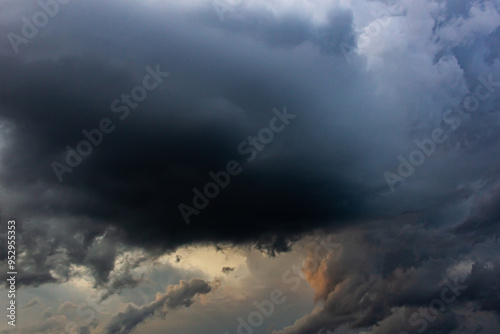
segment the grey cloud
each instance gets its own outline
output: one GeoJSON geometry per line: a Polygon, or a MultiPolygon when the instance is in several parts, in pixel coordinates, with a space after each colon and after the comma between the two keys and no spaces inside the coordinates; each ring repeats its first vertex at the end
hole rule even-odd
{"type": "Polygon", "coordinates": [[[31,300],[22,307],[27,308],[37,305],[40,302],[38,298],[34,298],[31,300]]]}
{"type": "Polygon", "coordinates": [[[140,324],[157,313],[164,314],[169,310],[182,306],[188,307],[194,302],[193,298],[198,294],[206,294],[211,291],[211,287],[209,283],[199,279],[193,279],[188,282],[184,281],[180,281],[179,285],[170,285],[167,289],[166,293],[156,295],[156,300],[148,304],[138,307],[133,304],[127,304],[126,309],[113,317],[108,324],[106,328],[106,333],[111,334],[124,334],[129,333],[140,324]]]}
{"type": "Polygon", "coordinates": [[[496,232],[498,229],[498,225],[500,222],[500,211],[498,205],[500,198],[500,187],[495,183],[491,184],[485,184],[475,197],[472,198],[473,206],[469,218],[460,225],[456,227],[456,232],[462,234],[467,234],[472,236],[479,241],[492,237],[497,238],[498,236],[496,232]]]}
{"type": "Polygon", "coordinates": [[[473,245],[474,241],[451,232],[417,225],[400,227],[396,224],[375,225],[381,230],[361,230],[335,236],[342,244],[342,249],[329,256],[326,267],[315,268],[314,272],[304,271],[309,282],[316,291],[316,299],[322,301],[322,305],[310,314],[299,319],[292,325],[275,332],[282,334],[296,334],[319,333],[323,330],[337,330],[343,326],[378,333],[422,330],[422,328],[431,333],[452,333],[459,328],[474,330],[468,319],[482,316],[492,311],[498,317],[498,265],[496,254],[499,245],[495,243],[489,256],[481,255],[488,265],[478,260],[476,250],[488,250],[490,243],[486,241],[477,243],[471,248],[463,248],[465,244],[473,245]],[[472,261],[471,269],[457,271],[458,265],[472,261]],[[443,312],[431,310],[438,305],[437,300],[445,306],[443,312]],[[423,316],[425,310],[431,313],[430,320],[423,316]],[[394,251],[398,252],[397,261],[394,255],[394,251]],[[412,245],[405,250],[404,245],[412,245]]]}
{"type": "MultiPolygon", "coordinates": [[[[316,20],[314,15],[291,6],[279,14],[271,7],[243,6],[221,23],[211,4],[195,5],[131,1],[71,2],[15,56],[7,39],[0,40],[2,63],[0,70],[0,185],[1,219],[18,218],[19,247],[24,251],[19,286],[63,282],[72,278],[71,264],[84,266],[93,274],[95,286],[104,289],[104,298],[142,283],[132,270],[143,262],[115,267],[122,248],[143,248],[147,259],[192,243],[252,245],[273,255],[289,250],[292,243],[314,231],[336,232],[376,225],[379,229],[359,234],[360,239],[347,245],[347,252],[331,258],[315,297],[325,305],[315,313],[301,319],[283,333],[310,333],[346,325],[382,330],[400,325],[393,318],[395,309],[411,312],[436,297],[447,274],[458,263],[470,263],[474,267],[463,276],[470,288],[461,297],[482,311],[467,316],[499,312],[496,297],[498,219],[499,112],[499,29],[497,1],[413,1],[378,34],[370,35],[371,47],[363,49],[356,25],[369,15],[364,3],[343,7],[325,6],[325,21],[316,20]],[[487,89],[492,94],[460,124],[423,164],[391,194],[382,173],[399,169],[398,155],[407,158],[417,147],[414,140],[427,138],[435,128],[452,129],[454,123],[445,112],[474,92],[481,80],[491,75],[495,84],[487,89]],[[221,170],[232,158],[240,162],[244,171],[187,226],[178,211],[179,203],[192,204],[193,190],[210,180],[208,172],[221,170]],[[55,160],[64,162],[66,146],[75,147],[83,138],[82,130],[94,129],[102,118],[109,118],[117,128],[60,183],[50,165],[55,160]],[[285,107],[298,117],[251,163],[237,151],[238,144],[269,124],[272,109],[285,107]],[[111,103],[141,83],[148,67],[157,65],[171,75],[123,120],[121,113],[111,111],[111,103]],[[362,48],[348,63],[339,47],[342,42],[362,48]]],[[[109,325],[109,333],[124,333],[165,307],[191,304],[193,289],[181,288],[170,297],[139,307],[131,305],[109,325]]],[[[1,35],[21,29],[20,17],[37,11],[37,3],[8,0],[0,4],[2,15],[1,35]]],[[[464,323],[455,313],[462,300],[434,325],[448,331],[464,323]]],[[[370,1],[370,6],[383,8],[385,2],[370,1]]]]}
{"type": "MultiPolygon", "coordinates": [[[[286,54],[290,51],[261,45],[250,37],[241,39],[234,33],[202,28],[202,23],[185,23],[169,13],[170,20],[153,20],[148,24],[131,23],[128,37],[139,44],[134,49],[141,61],[137,63],[127,60],[118,48],[102,48],[95,43],[118,32],[108,19],[101,22],[106,28],[85,30],[88,55],[63,54],[52,59],[23,60],[36,45],[29,45],[20,58],[8,58],[3,78],[10,81],[11,90],[4,92],[5,101],[2,116],[12,127],[10,145],[3,153],[7,158],[2,180],[11,187],[24,189],[24,199],[16,205],[25,207],[26,217],[44,215],[49,207],[52,215],[84,218],[118,226],[128,242],[142,245],[148,244],[173,249],[180,244],[210,241],[243,243],[261,240],[262,247],[286,250],[289,237],[282,233],[285,229],[296,235],[305,229],[301,222],[311,218],[320,226],[331,218],[355,216],[359,202],[357,195],[367,190],[362,186],[346,186],[351,182],[323,173],[315,174],[312,169],[295,163],[296,158],[308,154],[305,147],[294,153],[293,146],[309,136],[305,126],[317,123],[316,117],[328,111],[325,107],[311,109],[307,102],[317,94],[308,84],[320,85],[331,77],[300,79],[308,70],[295,68],[295,58],[299,56],[307,67],[315,68],[314,62],[308,58],[317,52],[306,45],[298,49],[296,56],[286,54]],[[274,107],[281,109],[286,103],[289,111],[301,115],[302,121],[281,134],[267,151],[282,168],[276,169],[262,161],[249,166],[244,174],[202,214],[192,226],[186,227],[177,207],[182,201],[191,204],[193,187],[200,187],[206,182],[209,170],[219,170],[227,161],[235,158],[244,161],[237,151],[238,144],[267,123],[274,107]],[[64,183],[59,185],[50,166],[52,161],[63,158],[66,145],[75,145],[82,137],[82,129],[92,129],[102,117],[111,117],[118,129],[105,138],[103,144],[71,174],[66,174],[64,183]],[[148,64],[158,64],[172,73],[165,84],[156,91],[123,123],[110,110],[110,103],[137,83],[148,64]],[[233,47],[246,51],[247,55],[236,61],[231,55],[233,47]],[[236,218],[245,228],[245,232],[230,227],[236,218]],[[323,197],[333,197],[333,206],[317,200],[323,197]],[[34,199],[42,194],[46,206],[39,206],[34,199]],[[181,39],[173,33],[163,34],[164,30],[181,32],[185,37],[181,39]],[[153,44],[139,37],[140,31],[146,32],[153,44]],[[40,189],[29,189],[33,180],[41,184],[40,189]],[[260,218],[259,229],[249,229],[260,218]],[[246,68],[249,60],[256,68],[246,68]],[[284,149],[284,155],[277,154],[280,147],[284,149]],[[149,222],[139,226],[138,219],[149,222]],[[44,191],[51,188],[50,196],[44,191]],[[205,51],[213,48],[217,53],[205,51]]],[[[341,19],[332,18],[329,34],[341,29],[349,31],[352,22],[339,13],[341,19]]],[[[109,271],[112,265],[95,260],[91,254],[86,258],[98,273],[109,271]]],[[[64,9],[70,18],[78,10],[95,12],[94,4],[80,8],[76,3],[64,9]]],[[[76,35],[84,21],[75,18],[67,33],[76,35]]],[[[133,10],[125,5],[117,11],[112,7],[115,17],[133,10]]],[[[344,77],[357,72],[354,68],[343,68],[339,74],[344,77]]],[[[130,45],[119,37],[109,41],[114,45],[130,45]]],[[[306,157],[311,167],[319,163],[314,156],[306,157]]],[[[60,31],[54,29],[54,38],[61,41],[60,31]]],[[[99,12],[112,9],[104,5],[99,12]]],[[[345,59],[337,57],[336,62],[341,63],[345,59]]]]}
{"type": "Polygon", "coordinates": [[[139,267],[146,262],[155,260],[155,255],[147,255],[139,256],[132,259],[130,257],[126,257],[122,262],[124,262],[120,268],[115,268],[111,274],[111,277],[108,279],[109,283],[105,284],[104,287],[106,290],[100,297],[101,301],[105,300],[113,294],[122,292],[123,289],[132,289],[138,286],[142,282],[144,278],[144,273],[139,277],[131,272],[136,268],[139,267]]]}

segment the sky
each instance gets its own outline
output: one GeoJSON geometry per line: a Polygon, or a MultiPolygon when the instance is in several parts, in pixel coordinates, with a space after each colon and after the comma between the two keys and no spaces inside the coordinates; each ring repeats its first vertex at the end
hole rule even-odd
{"type": "Polygon", "coordinates": [[[15,221],[16,298],[8,297],[10,284],[6,279],[0,288],[2,315],[0,334],[161,334],[165,333],[248,334],[467,334],[500,332],[500,27],[500,0],[100,0],[0,0],[0,270],[7,279],[10,221],[15,221]],[[7,306],[15,299],[15,326],[9,323],[7,306]]]}

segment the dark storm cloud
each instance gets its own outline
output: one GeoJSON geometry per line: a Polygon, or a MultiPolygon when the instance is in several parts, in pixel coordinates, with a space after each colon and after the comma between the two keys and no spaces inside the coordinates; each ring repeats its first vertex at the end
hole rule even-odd
{"type": "Polygon", "coordinates": [[[500,264],[498,261],[493,263],[484,263],[478,262],[473,265],[471,273],[467,283],[468,283],[468,287],[464,292],[464,298],[473,301],[477,301],[476,306],[477,304],[479,310],[492,311],[496,313],[496,315],[500,317],[500,264]]]}
{"type": "MultiPolygon", "coordinates": [[[[3,185],[23,191],[23,207],[27,217],[50,213],[56,216],[85,217],[117,226],[124,231],[127,240],[136,244],[174,249],[177,245],[199,241],[246,242],[261,239],[266,248],[287,249],[287,237],[334,219],[352,218],[362,211],[361,198],[368,190],[326,170],[318,173],[315,169],[329,149],[311,138],[318,134],[327,135],[327,129],[321,127],[321,118],[329,111],[327,106],[314,106],[315,86],[325,85],[333,77],[343,77],[343,82],[333,84],[339,89],[357,76],[355,68],[342,68],[321,77],[305,76],[310,71],[322,71],[314,65],[315,46],[307,43],[300,50],[292,51],[260,42],[287,32],[293,24],[276,25],[270,16],[258,25],[262,33],[242,39],[235,33],[198,22],[181,20],[168,10],[161,10],[163,17],[150,9],[124,25],[121,18],[128,17],[137,9],[128,3],[118,8],[108,3],[98,5],[74,3],[66,6],[50,24],[50,34],[37,36],[41,40],[49,39],[55,43],[52,55],[36,56],[37,43],[28,43],[16,57],[5,57],[1,83],[10,89],[1,91],[2,119],[9,129],[2,178],[3,185]],[[210,180],[208,172],[221,170],[232,159],[237,159],[245,170],[201,214],[192,217],[193,224],[186,227],[178,208],[181,202],[192,206],[193,187],[201,187],[210,180]],[[284,105],[301,120],[291,124],[259,155],[263,158],[247,164],[244,156],[238,153],[238,144],[268,125],[274,107],[281,111],[284,105]],[[84,137],[82,131],[97,128],[102,118],[110,118],[117,130],[104,136],[102,143],[70,173],[63,174],[64,182],[60,185],[51,165],[55,161],[65,163],[67,145],[74,149],[84,137]],[[147,65],[172,74],[123,120],[110,110],[110,103],[143,82],[147,65]],[[39,204],[35,199],[49,190],[52,195],[39,204]],[[88,13],[94,23],[90,24],[82,13],[88,13]],[[296,68],[296,61],[304,62],[304,68],[296,68]],[[236,50],[244,52],[236,58],[236,50]]],[[[304,21],[314,42],[331,49],[352,32],[352,15],[346,10],[331,13],[327,26],[312,29],[312,23],[304,21]]],[[[111,270],[112,246],[86,256],[95,271],[104,275],[111,270]]],[[[333,60],[340,63],[345,59],[338,57],[333,60]]]]}
{"type": "MultiPolygon", "coordinates": [[[[86,219],[67,218],[62,221],[55,221],[50,218],[41,219],[39,216],[38,220],[29,220],[25,222],[17,221],[17,243],[23,246],[23,252],[25,256],[18,258],[19,276],[16,283],[20,286],[27,285],[39,286],[40,284],[62,282],[66,281],[75,274],[70,265],[81,265],[86,267],[94,278],[95,287],[103,290],[101,298],[104,299],[115,293],[119,293],[124,289],[133,288],[139,284],[143,279],[132,274],[132,270],[143,264],[156,258],[157,254],[151,253],[138,255],[134,259],[124,258],[120,259],[120,265],[116,266],[116,260],[126,249],[117,244],[118,237],[116,230],[107,228],[104,224],[86,219]]],[[[7,263],[4,263],[5,271],[7,263]]]]}
{"type": "Polygon", "coordinates": [[[473,199],[473,206],[470,214],[466,221],[456,227],[456,232],[462,234],[468,234],[473,236],[478,242],[492,236],[497,236],[498,228],[500,221],[500,209],[499,205],[500,199],[500,187],[496,184],[492,184],[484,187],[473,199]]]}
{"type": "MultiPolygon", "coordinates": [[[[498,116],[494,105],[499,96],[497,7],[447,2],[410,2],[405,14],[392,19],[392,25],[378,36],[370,36],[373,46],[346,62],[339,43],[357,44],[353,9],[325,8],[326,22],[319,22],[294,10],[281,17],[267,9],[236,12],[221,24],[210,3],[188,10],[181,5],[102,1],[98,3],[70,2],[15,57],[7,40],[1,42],[0,90],[2,219],[11,216],[20,220],[19,243],[26,253],[19,283],[35,285],[68,280],[71,264],[83,265],[92,272],[97,286],[106,290],[101,298],[142,283],[132,271],[141,261],[115,268],[121,247],[144,247],[154,256],[189,243],[250,243],[270,252],[287,250],[291,242],[316,228],[336,229],[377,220],[377,229],[364,233],[353,243],[340,239],[347,249],[337,257],[329,258],[325,269],[308,278],[324,306],[285,329],[282,333],[313,333],[345,325],[382,331],[413,329],[408,318],[439,296],[451,269],[459,271],[467,288],[446,313],[427,325],[429,329],[449,332],[461,324],[457,309],[469,302],[481,312],[498,312],[496,279],[498,275],[497,246],[492,240],[498,235],[498,116]],[[392,195],[382,175],[386,170],[397,170],[399,154],[407,156],[416,148],[414,140],[426,138],[437,126],[451,126],[442,114],[477,86],[479,76],[494,78],[489,97],[436,151],[392,195]],[[222,170],[233,159],[240,163],[244,172],[232,178],[228,187],[186,225],[177,207],[181,203],[192,205],[193,189],[210,181],[209,172],[222,170]],[[54,160],[64,163],[67,144],[73,148],[85,138],[81,130],[96,129],[103,118],[109,118],[115,127],[81,164],[59,182],[51,166],[54,160]],[[238,151],[238,144],[268,125],[274,109],[284,110],[298,116],[250,163],[238,151]],[[149,67],[169,73],[124,120],[125,111],[113,112],[110,105],[132,91],[134,87],[143,85],[149,67]],[[471,272],[454,268],[458,264],[472,266],[471,272]]],[[[192,281],[161,295],[156,301],[141,307],[130,305],[107,325],[108,333],[127,333],[158,311],[192,303],[194,294],[211,291],[206,282],[192,281]]],[[[4,1],[0,6],[20,14],[36,11],[36,6],[19,5],[14,1],[4,1]]],[[[20,31],[22,22],[10,19],[0,32],[20,31]]]]}

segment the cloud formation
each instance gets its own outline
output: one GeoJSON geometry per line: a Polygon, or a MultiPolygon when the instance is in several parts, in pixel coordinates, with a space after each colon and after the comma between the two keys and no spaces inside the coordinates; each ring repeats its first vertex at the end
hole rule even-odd
{"type": "Polygon", "coordinates": [[[200,279],[193,279],[188,282],[184,281],[180,281],[178,285],[170,285],[165,293],[158,293],[154,302],[138,307],[133,304],[128,304],[123,312],[119,313],[112,318],[106,327],[105,333],[110,334],[125,334],[129,333],[141,323],[156,314],[164,316],[168,311],[181,306],[190,307],[194,302],[193,298],[199,294],[206,294],[210,292],[211,288],[210,284],[200,279]]]}
{"type": "MultiPolygon", "coordinates": [[[[304,274],[315,293],[316,309],[275,332],[279,333],[367,332],[386,333],[424,328],[420,312],[441,296],[446,281],[457,278],[466,288],[432,321],[424,317],[427,331],[449,333],[498,332],[498,256],[500,136],[500,3],[496,0],[358,1],[283,1],[246,0],[225,13],[222,22],[211,1],[134,1],[69,2],[4,0],[0,3],[0,127],[0,220],[16,217],[20,249],[18,287],[31,289],[63,283],[89,275],[102,300],[131,289],[152,289],[140,268],[186,245],[250,246],[276,256],[291,249],[294,243],[312,233],[332,233],[345,248],[324,260],[316,270],[304,274]],[[193,197],[232,160],[243,170],[186,225],[178,204],[193,204],[193,197]],[[284,108],[297,117],[267,144],[258,135],[284,108]],[[254,160],[238,148],[243,141],[258,154],[254,160]],[[386,180],[387,171],[400,178],[391,186],[386,180]],[[40,11],[53,11],[42,25],[40,11]],[[437,130],[442,139],[429,144],[437,130]]],[[[106,325],[107,334],[127,333],[156,314],[193,303],[195,294],[208,294],[211,285],[200,279],[174,285],[148,305],[129,304],[106,325]]],[[[60,314],[45,318],[41,332],[49,332],[64,320],[60,314]]],[[[26,309],[38,307],[37,299],[25,300],[26,309]]],[[[233,266],[224,266],[221,273],[233,272],[233,266]]],[[[6,271],[6,259],[1,258],[0,269],[6,271]]]]}

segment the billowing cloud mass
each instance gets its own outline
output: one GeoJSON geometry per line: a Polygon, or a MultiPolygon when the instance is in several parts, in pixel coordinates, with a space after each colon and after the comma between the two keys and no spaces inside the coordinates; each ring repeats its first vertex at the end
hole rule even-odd
{"type": "Polygon", "coordinates": [[[464,245],[470,245],[473,241],[455,235],[448,230],[430,231],[422,225],[412,225],[399,222],[402,226],[397,229],[391,226],[389,234],[371,230],[357,230],[338,237],[344,241],[340,250],[322,260],[321,265],[308,265],[304,273],[308,281],[315,290],[315,299],[321,302],[312,313],[296,320],[293,325],[276,332],[280,334],[305,333],[320,333],[326,329],[334,330],[346,325],[366,333],[396,333],[405,332],[458,333],[491,332],[478,330],[485,325],[477,320],[481,317],[490,317],[489,326],[498,327],[500,312],[500,276],[498,257],[494,252],[499,247],[491,241],[471,249],[464,249],[464,245]]]}
{"type": "MultiPolygon", "coordinates": [[[[71,320],[81,334],[236,332],[256,309],[254,301],[271,300],[267,288],[284,290],[288,302],[251,329],[257,333],[301,334],[322,333],[498,333],[500,326],[500,251],[498,243],[500,211],[500,0],[336,0],[332,1],[246,0],[125,0],[121,1],[1,0],[0,5],[0,220],[16,219],[17,288],[25,293],[18,302],[19,327],[0,324],[2,333],[51,333],[64,329],[71,320]],[[317,259],[315,252],[303,244],[308,237],[329,235],[342,247],[317,259]],[[283,277],[290,267],[297,276],[302,259],[314,269],[304,269],[301,289],[291,291],[283,277]],[[62,305],[78,305],[69,313],[58,308],[62,305]],[[89,309],[93,309],[90,321],[81,320],[89,309]],[[96,307],[83,300],[92,294],[96,307]],[[168,310],[177,314],[160,320],[168,310]]],[[[7,273],[7,256],[1,256],[0,270],[7,273]]],[[[0,238],[0,248],[7,249],[7,238],[0,238]]]]}

